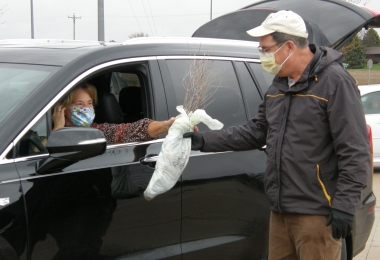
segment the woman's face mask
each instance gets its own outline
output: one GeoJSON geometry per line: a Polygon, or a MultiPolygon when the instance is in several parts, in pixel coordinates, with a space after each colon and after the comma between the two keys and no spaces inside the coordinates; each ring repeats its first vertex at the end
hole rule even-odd
{"type": "Polygon", "coordinates": [[[95,112],[93,108],[94,107],[85,107],[81,108],[73,106],[70,106],[71,115],[69,119],[77,126],[83,126],[88,127],[93,121],[95,116],[95,112]]]}
{"type": "Polygon", "coordinates": [[[280,71],[283,65],[288,59],[292,54],[292,53],[287,57],[281,65],[279,65],[275,62],[275,58],[274,55],[283,47],[285,43],[281,45],[281,46],[278,50],[273,53],[266,53],[266,52],[260,55],[260,59],[262,67],[268,72],[275,75],[280,71]]]}

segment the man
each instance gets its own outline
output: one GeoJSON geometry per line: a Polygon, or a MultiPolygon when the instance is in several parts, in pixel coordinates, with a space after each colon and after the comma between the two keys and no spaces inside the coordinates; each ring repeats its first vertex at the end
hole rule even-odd
{"type": "Polygon", "coordinates": [[[361,191],[366,183],[367,173],[370,169],[370,152],[365,120],[358,89],[353,78],[342,67],[343,55],[332,49],[308,44],[308,33],[303,19],[292,11],[280,11],[269,15],[261,25],[246,32],[252,36],[259,37],[262,67],[269,72],[276,75],[259,108],[258,114],[244,125],[233,127],[223,130],[198,133],[185,133],[184,137],[192,138],[192,149],[205,152],[238,151],[261,148],[266,144],[267,156],[267,169],[264,178],[265,189],[271,208],[269,246],[269,259],[340,259],[341,249],[341,240],[351,233],[355,212],[360,202],[361,191]]]}

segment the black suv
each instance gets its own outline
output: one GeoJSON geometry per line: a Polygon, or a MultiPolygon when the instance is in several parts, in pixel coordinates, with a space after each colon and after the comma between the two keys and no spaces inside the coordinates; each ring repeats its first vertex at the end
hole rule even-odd
{"type": "MultiPolygon", "coordinates": [[[[212,103],[205,109],[210,116],[219,120],[227,127],[244,123],[255,115],[272,78],[261,68],[257,42],[232,40],[189,38],[137,38],[118,45],[93,42],[51,40],[0,41],[0,259],[238,259],[266,259],[268,251],[268,233],[269,207],[263,188],[262,180],[266,163],[265,151],[210,153],[191,152],[191,158],[179,181],[172,189],[148,202],[142,196],[154,171],[154,161],[146,155],[158,154],[165,136],[153,141],[126,143],[106,146],[100,135],[78,127],[52,133],[52,110],[59,100],[78,84],[89,82],[96,86],[99,96],[95,122],[126,123],[145,118],[164,120],[177,115],[176,106],[183,104],[185,92],[182,83],[193,59],[205,59],[213,62],[213,75],[217,78],[210,87],[214,93],[212,103]],[[53,139],[60,147],[48,151],[44,143],[53,139]]],[[[344,242],[348,258],[363,250],[374,221],[374,207],[376,199],[372,191],[372,172],[368,172],[368,186],[362,193],[362,204],[356,215],[353,233],[344,242]]],[[[199,125],[200,132],[207,129],[204,125],[199,125]]]]}

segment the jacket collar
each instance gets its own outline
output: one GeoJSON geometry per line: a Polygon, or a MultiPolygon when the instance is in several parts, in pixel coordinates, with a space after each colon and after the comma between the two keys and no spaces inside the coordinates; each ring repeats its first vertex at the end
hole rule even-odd
{"type": "Polygon", "coordinates": [[[319,66],[324,53],[318,48],[313,44],[309,45],[310,50],[314,53],[314,57],[313,58],[307,66],[301,76],[299,80],[289,89],[288,82],[288,77],[282,77],[276,76],[274,77],[272,85],[277,88],[285,92],[298,92],[308,87],[308,85],[309,79],[314,77],[316,72],[320,70],[319,66]]]}

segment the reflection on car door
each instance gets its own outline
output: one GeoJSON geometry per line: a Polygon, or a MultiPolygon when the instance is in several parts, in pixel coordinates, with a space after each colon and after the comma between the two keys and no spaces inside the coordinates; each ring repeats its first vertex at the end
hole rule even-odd
{"type": "MultiPolygon", "coordinates": [[[[182,223],[181,242],[184,259],[262,259],[266,257],[267,251],[267,242],[269,207],[263,190],[262,179],[265,168],[262,162],[266,160],[265,152],[257,151],[214,153],[202,153],[192,151],[190,160],[182,176],[182,223]]],[[[224,123],[224,128],[245,123],[247,116],[238,79],[235,73],[234,64],[230,61],[214,60],[213,65],[213,73],[216,79],[211,88],[215,92],[212,97],[212,103],[204,109],[208,114],[224,123]]],[[[168,99],[168,107],[171,117],[176,115],[175,106],[183,104],[184,91],[182,85],[182,80],[190,67],[191,60],[160,60],[160,68],[163,74],[164,82],[167,93],[174,93],[174,99],[168,99]]],[[[206,130],[205,125],[199,124],[200,131],[206,130]]],[[[255,95],[259,95],[256,89],[255,95]]]]}
{"type": "MultiPolygon", "coordinates": [[[[152,176],[154,169],[140,164],[138,159],[148,154],[159,154],[163,138],[154,141],[128,143],[108,146],[106,152],[102,155],[75,163],[61,171],[42,175],[37,174],[35,168],[36,162],[47,157],[46,153],[42,154],[23,156],[17,159],[16,166],[21,178],[21,184],[25,199],[28,221],[29,243],[29,254],[32,259],[138,259],[143,258],[147,259],[160,258],[181,259],[180,241],[181,215],[181,199],[180,186],[176,185],[171,190],[149,202],[144,199],[143,194],[152,176]]],[[[158,120],[167,119],[167,113],[162,115],[161,111],[166,111],[165,99],[159,96],[154,96],[155,103],[148,105],[158,120]]],[[[164,93],[161,76],[157,77],[157,71],[152,66],[150,84],[156,88],[149,93],[164,93]]],[[[26,243],[26,232],[20,228],[12,234],[16,237],[25,237],[22,243],[26,243]]],[[[15,198],[19,187],[13,184],[15,191],[15,198]]],[[[18,217],[22,217],[22,212],[23,207],[19,207],[20,212],[18,217]]],[[[38,126],[33,128],[43,129],[38,126]]]]}
{"type": "Polygon", "coordinates": [[[21,259],[26,259],[27,233],[27,224],[25,216],[24,203],[22,195],[22,191],[20,188],[20,180],[13,162],[11,162],[0,165],[0,244],[0,256],[4,257],[4,259],[15,260],[21,256],[21,259]]]}
{"type": "Polygon", "coordinates": [[[29,224],[30,242],[30,248],[32,259],[83,259],[97,259],[101,256],[127,256],[132,253],[139,253],[143,255],[149,250],[169,247],[179,255],[180,213],[180,195],[178,187],[151,202],[147,202],[142,195],[154,170],[135,162],[135,156],[142,157],[147,153],[159,153],[160,143],[127,146],[120,146],[108,149],[104,155],[79,162],[65,169],[61,172],[43,175],[35,175],[35,164],[39,159],[33,159],[17,162],[17,167],[22,179],[22,186],[24,191],[29,224]],[[142,152],[139,156],[138,151],[142,152]]]}

